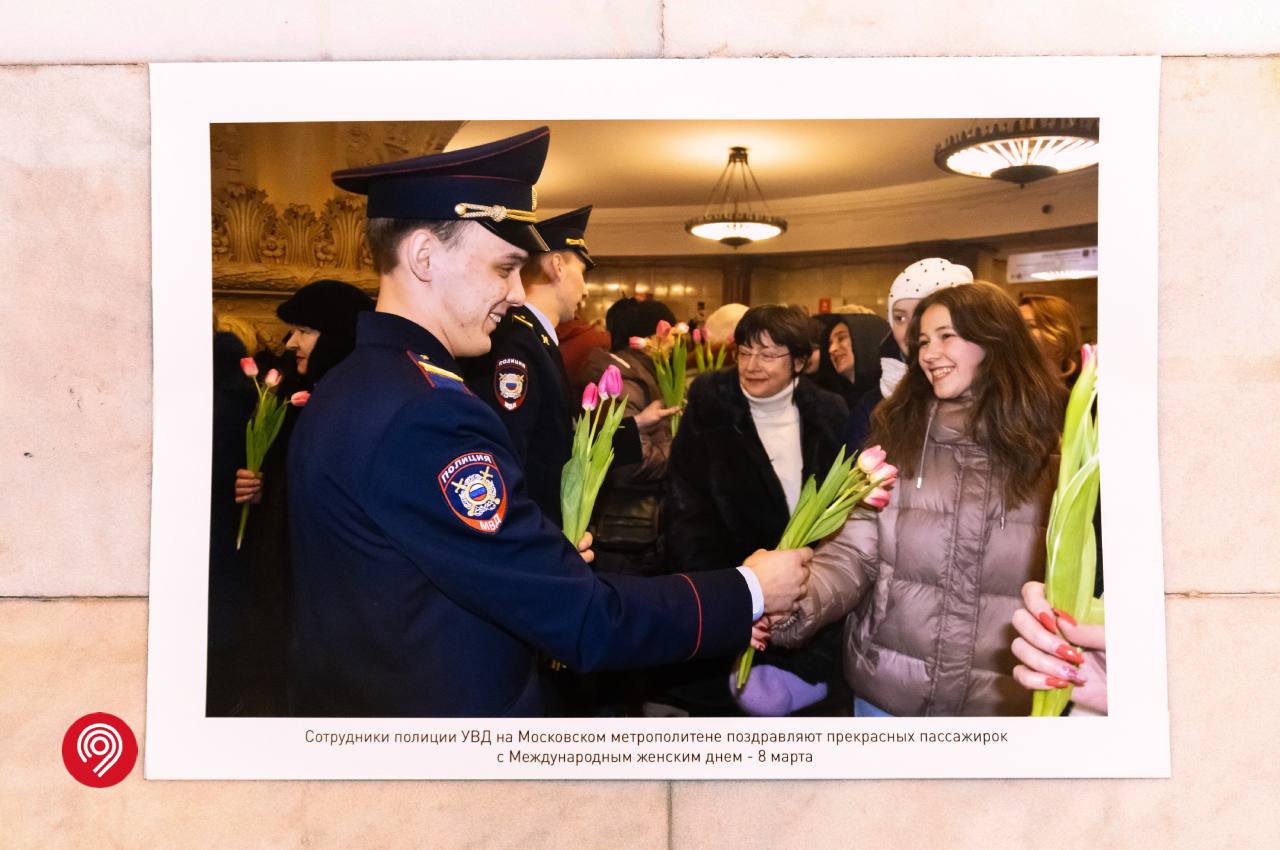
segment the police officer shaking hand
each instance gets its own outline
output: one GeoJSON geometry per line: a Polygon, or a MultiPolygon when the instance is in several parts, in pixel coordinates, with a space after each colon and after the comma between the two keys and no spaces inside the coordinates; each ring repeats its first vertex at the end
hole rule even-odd
{"type": "Polygon", "coordinates": [[[805,591],[810,550],[755,552],[741,567],[652,578],[596,575],[529,497],[512,442],[498,417],[458,378],[456,358],[486,353],[491,332],[524,297],[519,271],[531,252],[547,250],[533,226],[536,182],[548,148],[549,130],[541,129],[479,147],[335,173],[338,186],[368,196],[368,240],[381,285],[376,311],[360,315],[355,351],[318,383],[294,433],[288,463],[296,609],[291,658],[291,702],[294,713],[307,716],[530,716],[548,712],[547,693],[538,662],[540,651],[582,671],[642,667],[734,653],[745,647],[761,614],[789,612],[805,591]]]}

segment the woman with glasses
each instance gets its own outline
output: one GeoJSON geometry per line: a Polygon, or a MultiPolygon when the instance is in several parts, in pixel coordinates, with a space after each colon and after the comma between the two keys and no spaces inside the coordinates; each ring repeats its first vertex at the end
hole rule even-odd
{"type": "MultiPolygon", "coordinates": [[[[671,564],[682,570],[713,569],[740,563],[756,549],[776,547],[808,475],[825,473],[839,451],[847,407],[841,398],[800,377],[811,352],[810,319],[798,308],[767,304],[749,309],[736,326],[737,365],[698,376],[690,388],[686,411],[671,449],[662,519],[665,549],[671,564]]],[[[824,662],[808,652],[796,655],[794,668],[807,682],[798,692],[816,699],[829,671],[837,673],[835,652],[824,662]]],[[[720,666],[708,691],[734,714],[725,683],[726,665],[720,666]]],[[[801,706],[784,700],[763,713],[782,714],[801,706]]],[[[771,651],[762,661],[784,653],[771,651]]]]}

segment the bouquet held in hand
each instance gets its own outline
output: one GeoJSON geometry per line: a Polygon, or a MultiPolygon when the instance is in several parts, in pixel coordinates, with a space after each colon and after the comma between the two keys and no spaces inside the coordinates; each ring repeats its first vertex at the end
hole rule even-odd
{"type": "Polygon", "coordinates": [[[693,329],[691,336],[694,346],[695,359],[699,373],[718,370],[723,366],[729,347],[727,342],[717,348],[713,347],[710,335],[705,328],[693,329]]]}
{"type": "MultiPolygon", "coordinates": [[[[686,339],[690,330],[685,322],[673,325],[663,319],[658,323],[655,335],[651,337],[632,337],[629,341],[631,347],[646,352],[653,363],[663,405],[669,408],[683,408],[686,388],[687,344],[686,339]]],[[[673,437],[678,430],[681,414],[677,413],[670,418],[673,437]]]]}
{"type": "MultiPolygon", "coordinates": [[[[253,415],[246,425],[246,468],[253,473],[260,472],[265,458],[282,427],[287,406],[278,396],[276,391],[281,381],[281,374],[275,369],[270,370],[260,383],[258,379],[259,368],[252,357],[244,357],[240,362],[243,373],[253,380],[258,396],[257,404],[253,415]]],[[[235,548],[240,549],[244,535],[251,503],[245,502],[242,507],[235,548]]],[[[292,395],[288,403],[299,407],[305,405],[309,397],[309,392],[301,391],[292,395]]]]}
{"type": "Polygon", "coordinates": [[[597,495],[614,457],[613,444],[614,436],[625,414],[621,373],[615,365],[609,365],[597,384],[587,384],[582,399],[582,413],[575,422],[571,456],[563,467],[561,481],[561,504],[564,534],[575,547],[581,541],[589,524],[597,495]]]}
{"type": "MultiPolygon", "coordinates": [[[[1064,421],[1058,483],[1052,499],[1046,534],[1045,599],[1052,606],[1082,624],[1101,625],[1104,621],[1102,600],[1093,596],[1096,568],[1096,536],[1093,524],[1099,493],[1100,479],[1097,420],[1094,410],[1098,361],[1096,346],[1085,345],[1082,350],[1082,369],[1068,401],[1064,421]]],[[[1064,688],[1047,691],[1035,691],[1031,716],[1060,716],[1072,696],[1070,685],[1064,688]]]]}
{"type": "MultiPolygon", "coordinates": [[[[877,445],[864,450],[855,457],[845,457],[845,451],[841,449],[821,485],[817,485],[814,476],[809,476],[776,549],[794,549],[804,547],[823,539],[840,529],[859,502],[879,510],[889,503],[889,491],[897,481],[898,469],[885,462],[886,455],[877,445]]],[[[749,678],[755,652],[754,647],[748,647],[740,658],[737,681],[739,692],[745,687],[749,678]]]]}

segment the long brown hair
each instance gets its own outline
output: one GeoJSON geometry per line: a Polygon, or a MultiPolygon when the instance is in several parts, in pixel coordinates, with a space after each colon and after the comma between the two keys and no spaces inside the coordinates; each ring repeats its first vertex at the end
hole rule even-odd
{"type": "Polygon", "coordinates": [[[1077,317],[1069,302],[1056,296],[1039,294],[1025,294],[1018,301],[1019,306],[1026,306],[1031,310],[1036,327],[1053,346],[1056,356],[1055,366],[1063,380],[1069,381],[1081,370],[1081,357],[1082,335],[1077,317]]]}
{"type": "Polygon", "coordinates": [[[906,478],[917,474],[915,467],[926,436],[928,412],[935,399],[933,388],[918,361],[921,318],[927,309],[935,304],[948,308],[952,326],[962,339],[980,345],[985,353],[971,388],[972,401],[967,428],[969,435],[989,448],[996,468],[1005,471],[1004,491],[1007,504],[1014,507],[1030,497],[1050,456],[1058,447],[1066,394],[1060,380],[1050,375],[1012,297],[995,285],[977,282],[939,290],[924,298],[914,312],[907,335],[909,370],[892,395],[875,408],[870,443],[879,443],[906,478]]]}

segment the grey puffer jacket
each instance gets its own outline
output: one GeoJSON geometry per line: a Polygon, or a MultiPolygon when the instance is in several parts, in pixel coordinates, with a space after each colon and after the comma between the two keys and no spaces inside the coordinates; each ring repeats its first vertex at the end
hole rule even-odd
{"type": "Polygon", "coordinates": [[[1043,580],[1047,516],[1057,472],[1057,455],[1047,464],[1033,498],[1014,508],[1006,508],[1001,478],[985,448],[966,433],[967,404],[936,402],[915,478],[900,480],[883,512],[859,509],[836,536],[816,548],[807,592],[796,615],[773,629],[773,640],[783,646],[797,646],[826,624],[847,616],[844,628],[844,673],[855,694],[895,716],[1026,715],[1032,698],[1010,675],[1017,662],[1009,647],[1015,636],[1010,617],[1021,604],[1020,589],[1027,580],[1043,580]]]}

